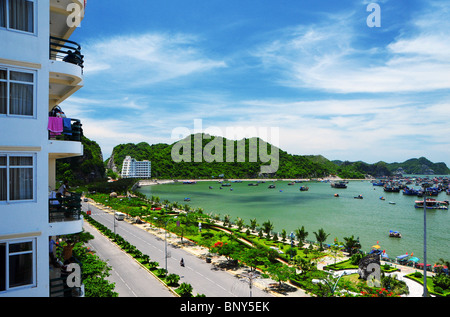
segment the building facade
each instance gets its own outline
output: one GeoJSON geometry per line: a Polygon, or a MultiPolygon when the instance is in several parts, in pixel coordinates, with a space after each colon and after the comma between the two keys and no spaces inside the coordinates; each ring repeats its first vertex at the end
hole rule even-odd
{"type": "Polygon", "coordinates": [[[55,166],[58,159],[84,155],[81,140],[81,122],[67,114],[65,118],[53,110],[83,86],[83,57],[78,44],[68,40],[84,16],[85,0],[0,0],[0,218],[0,297],[48,297],[52,294],[51,281],[54,274],[58,275],[59,271],[50,265],[49,243],[51,239],[58,241],[61,235],[82,232],[83,219],[80,213],[81,200],[79,196],[62,197],[58,200],[51,198],[57,189],[55,166]],[[70,208],[66,201],[71,201],[70,208]]]}
{"type": "Polygon", "coordinates": [[[137,161],[129,156],[126,156],[126,157],[123,162],[121,176],[123,178],[151,178],[151,162],[147,160],[141,161],[137,161]]]}

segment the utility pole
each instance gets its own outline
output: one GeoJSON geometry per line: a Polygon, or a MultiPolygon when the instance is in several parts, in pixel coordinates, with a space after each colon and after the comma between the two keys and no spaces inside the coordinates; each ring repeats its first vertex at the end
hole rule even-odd
{"type": "Polygon", "coordinates": [[[424,275],[423,288],[423,297],[427,297],[428,296],[427,287],[427,257],[426,236],[427,233],[426,228],[426,212],[427,208],[426,204],[427,188],[431,187],[431,184],[427,183],[423,183],[422,186],[424,190],[423,192],[424,202],[424,270],[423,277],[424,275]]]}

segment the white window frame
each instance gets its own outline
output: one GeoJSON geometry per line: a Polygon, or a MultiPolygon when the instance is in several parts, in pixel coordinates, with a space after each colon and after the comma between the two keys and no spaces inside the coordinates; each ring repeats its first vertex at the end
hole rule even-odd
{"type": "Polygon", "coordinates": [[[9,9],[9,0],[5,0],[6,3],[5,8],[5,15],[6,13],[5,22],[5,26],[0,26],[0,30],[4,29],[25,34],[36,35],[37,33],[36,28],[37,30],[37,7],[36,9],[37,4],[37,0],[25,0],[33,3],[33,32],[26,31],[13,28],[10,27],[9,14],[10,16],[9,9]]]}
{"type": "Polygon", "coordinates": [[[0,82],[6,83],[6,114],[0,113],[0,118],[4,117],[25,118],[31,118],[36,119],[37,89],[37,71],[23,68],[10,67],[5,65],[0,65],[0,70],[6,71],[6,79],[0,79],[0,82]],[[10,114],[10,87],[11,83],[25,84],[33,86],[33,94],[32,115],[26,115],[10,114]],[[10,72],[15,72],[31,74],[33,75],[33,83],[27,82],[23,82],[15,80],[10,79],[10,72]]]}
{"type": "Polygon", "coordinates": [[[33,287],[37,287],[37,277],[36,279],[37,272],[36,267],[37,269],[36,243],[37,237],[22,239],[6,240],[0,240],[0,244],[6,244],[5,253],[5,272],[0,272],[0,274],[5,274],[4,279],[5,277],[5,290],[0,290],[0,294],[10,291],[16,290],[33,287]],[[32,279],[31,283],[12,287],[10,287],[9,268],[9,260],[11,256],[22,255],[24,254],[32,254],[32,279]],[[28,243],[31,242],[31,250],[15,252],[10,254],[9,247],[11,244],[28,243]]]}
{"type": "Polygon", "coordinates": [[[1,169],[6,169],[6,182],[7,186],[6,191],[6,200],[0,201],[0,205],[3,204],[24,203],[29,202],[36,202],[37,175],[36,162],[36,157],[37,157],[36,153],[28,153],[6,152],[0,152],[0,156],[6,156],[6,166],[0,166],[1,169]],[[32,188],[32,198],[28,199],[16,200],[12,200],[10,196],[10,169],[14,169],[17,168],[32,168],[33,181],[32,188]],[[16,156],[32,157],[32,165],[21,166],[17,166],[11,167],[9,158],[12,157],[18,157],[16,156]]]}

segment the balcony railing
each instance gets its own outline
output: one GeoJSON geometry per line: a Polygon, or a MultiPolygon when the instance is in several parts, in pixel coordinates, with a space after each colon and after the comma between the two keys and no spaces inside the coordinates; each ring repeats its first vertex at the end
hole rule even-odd
{"type": "Polygon", "coordinates": [[[70,287],[67,282],[70,272],[67,271],[67,265],[70,263],[77,263],[80,267],[80,273],[82,278],[82,264],[74,256],[60,268],[54,268],[53,271],[50,271],[50,297],[85,297],[83,292],[82,287],[70,287]]]}
{"type": "Polygon", "coordinates": [[[55,222],[68,221],[81,220],[81,194],[75,193],[70,193],[69,192],[70,196],[58,197],[53,192],[50,196],[49,201],[49,223],[55,222]]]}
{"type": "Polygon", "coordinates": [[[62,61],[80,66],[82,69],[84,66],[84,57],[81,53],[81,46],[77,43],[72,41],[50,36],[50,60],[57,60],[62,61]]]}
{"type": "Polygon", "coordinates": [[[49,117],[49,122],[48,126],[49,134],[49,139],[55,140],[70,141],[74,141],[81,142],[83,134],[83,131],[81,121],[78,119],[71,118],[49,117]]]}

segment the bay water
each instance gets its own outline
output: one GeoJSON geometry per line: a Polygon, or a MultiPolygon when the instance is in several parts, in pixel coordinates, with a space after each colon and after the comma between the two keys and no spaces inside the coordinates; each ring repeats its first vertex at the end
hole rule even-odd
{"type": "MultiPolygon", "coordinates": [[[[419,258],[419,263],[423,263],[424,227],[424,211],[414,207],[414,201],[424,199],[397,193],[384,192],[383,187],[373,186],[371,182],[366,180],[349,181],[345,189],[334,188],[327,182],[311,181],[289,185],[289,181],[267,181],[256,186],[247,186],[257,181],[244,181],[240,183],[230,183],[231,187],[223,187],[216,181],[200,181],[194,184],[173,183],[140,187],[139,191],[148,197],[157,196],[163,201],[177,202],[183,205],[187,204],[193,208],[203,208],[206,214],[219,214],[221,220],[228,214],[234,223],[238,217],[242,218],[247,226],[255,217],[260,227],[266,221],[271,221],[274,226],[274,232],[281,232],[284,228],[288,235],[293,231],[304,226],[308,233],[307,240],[315,241],[315,233],[321,228],[329,235],[326,243],[333,244],[336,237],[340,242],[344,242],[343,238],[353,236],[359,239],[363,250],[370,251],[374,245],[379,245],[391,258],[408,253],[419,258]],[[402,238],[389,237],[390,230],[401,232],[402,238]],[[309,187],[309,191],[299,191],[300,185],[309,187]],[[364,199],[354,199],[360,194],[364,199]],[[267,188],[272,184],[277,187],[271,189],[267,188]],[[183,200],[190,197],[190,201],[183,200]],[[384,196],[385,200],[379,198],[384,196]]],[[[450,261],[450,231],[449,210],[426,210],[427,232],[427,263],[433,264],[441,258],[450,261]]],[[[449,200],[450,198],[445,192],[441,192],[438,197],[432,197],[438,200],[449,200]]]]}

